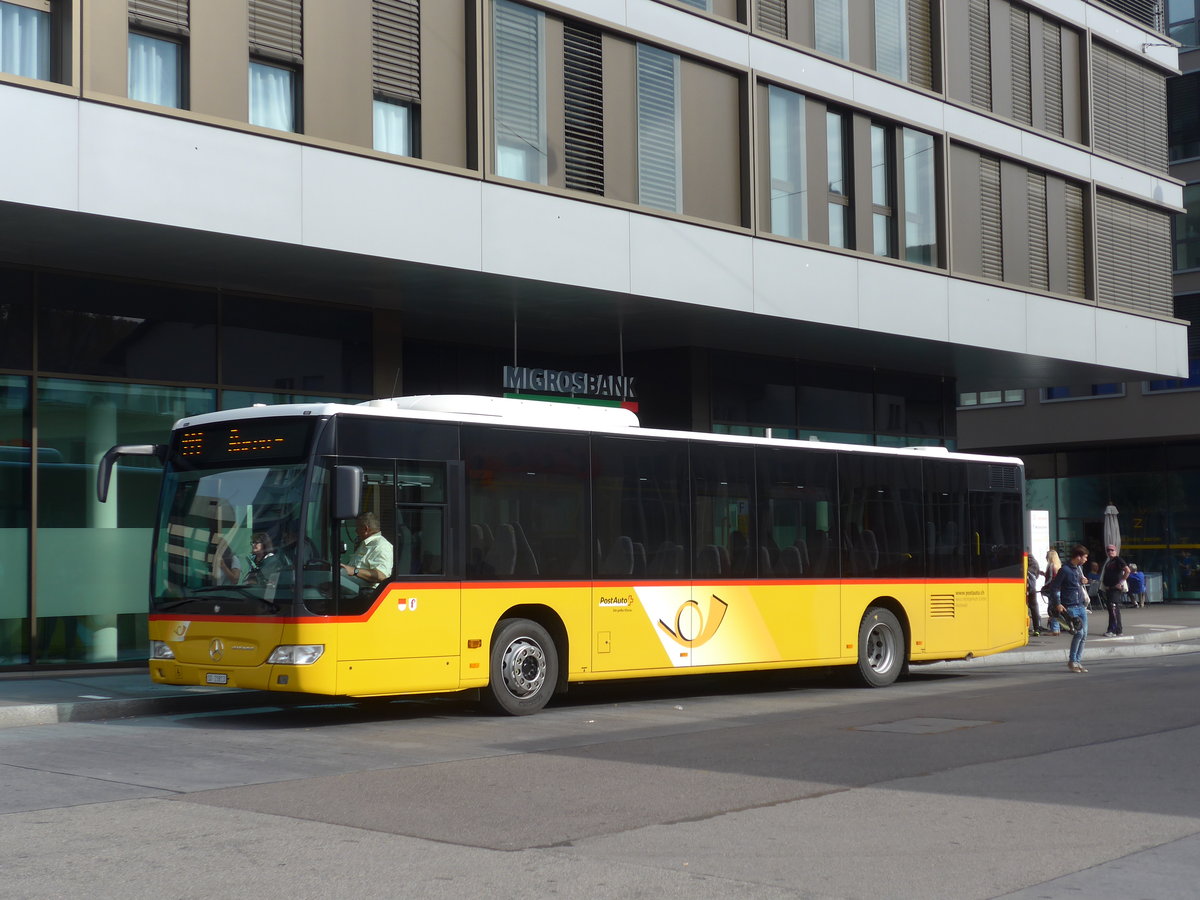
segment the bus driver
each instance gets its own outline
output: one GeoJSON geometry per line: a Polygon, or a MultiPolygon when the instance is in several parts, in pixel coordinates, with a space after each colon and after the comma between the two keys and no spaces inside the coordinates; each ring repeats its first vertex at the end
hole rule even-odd
{"type": "Polygon", "coordinates": [[[340,564],[344,574],[360,581],[360,589],[372,588],[391,577],[393,565],[393,545],[382,536],[378,516],[373,512],[366,512],[359,515],[356,519],[357,546],[347,561],[340,564]]]}

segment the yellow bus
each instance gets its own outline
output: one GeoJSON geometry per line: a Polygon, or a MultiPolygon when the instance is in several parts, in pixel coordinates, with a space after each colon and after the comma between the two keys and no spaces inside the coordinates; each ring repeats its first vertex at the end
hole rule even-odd
{"type": "Polygon", "coordinates": [[[1017,459],[951,453],[941,448],[880,448],[644,429],[628,410],[515,399],[429,395],[344,404],[282,405],[199,415],[176,423],[168,445],[114,446],[102,461],[97,488],[103,500],[115,460],[124,455],[155,454],[166,464],[152,563],[149,627],[152,679],[174,685],[216,685],[358,698],[473,691],[492,709],[509,714],[534,713],[572,682],[814,666],[849,666],[866,686],[888,686],[912,663],[986,655],[1025,644],[1023,470],[1017,459]]]}

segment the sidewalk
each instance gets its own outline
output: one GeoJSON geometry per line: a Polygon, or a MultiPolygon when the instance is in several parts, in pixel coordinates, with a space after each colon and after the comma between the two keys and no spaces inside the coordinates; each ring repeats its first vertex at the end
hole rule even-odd
{"type": "MultiPolygon", "coordinates": [[[[164,715],[217,710],[288,705],[308,699],[303,695],[198,687],[178,687],[153,683],[144,668],[120,670],[0,674],[0,728],[150,715],[164,715]]],[[[1092,611],[1084,656],[1086,665],[1107,658],[1132,658],[1200,652],[1200,603],[1156,604],[1144,609],[1122,610],[1125,635],[1115,638],[1102,638],[1107,621],[1106,611],[1092,611]]],[[[943,668],[955,671],[1000,665],[1065,664],[1071,637],[1065,633],[1057,637],[1046,635],[1030,639],[1028,646],[996,655],[969,660],[923,665],[923,669],[943,668]]]]}

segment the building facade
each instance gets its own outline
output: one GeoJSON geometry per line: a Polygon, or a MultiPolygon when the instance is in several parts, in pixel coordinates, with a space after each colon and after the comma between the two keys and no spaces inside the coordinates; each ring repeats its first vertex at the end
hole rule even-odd
{"type": "Polygon", "coordinates": [[[427,393],[557,395],[636,405],[646,425],[882,444],[956,444],[955,399],[962,390],[1189,376],[1186,331],[1171,302],[1169,228],[1183,191],[1167,171],[1165,84],[1178,59],[1154,4],[1039,0],[133,0],[0,0],[0,583],[0,667],[105,664],[144,658],[147,567],[158,471],[123,465],[112,504],[94,502],[95,460],[110,444],[160,441],[177,417],[256,402],[427,393]]]}
{"type": "MultiPolygon", "coordinates": [[[[1160,574],[1164,599],[1200,600],[1200,407],[1200,330],[1189,328],[1187,373],[1178,377],[1131,380],[1085,377],[1073,382],[1022,390],[995,386],[989,390],[960,393],[959,438],[964,448],[990,448],[1019,455],[1027,462],[1030,507],[1050,511],[1051,539],[1062,545],[1082,541],[1098,551],[1103,545],[1103,512],[1110,502],[1119,510],[1123,556],[1147,571],[1160,574]]],[[[1182,74],[1167,80],[1168,154],[1171,175],[1183,184],[1183,210],[1173,217],[1174,316],[1192,326],[1200,321],[1200,10],[1194,0],[1171,0],[1165,7],[1164,32],[1180,44],[1178,62],[1182,74]]]]}

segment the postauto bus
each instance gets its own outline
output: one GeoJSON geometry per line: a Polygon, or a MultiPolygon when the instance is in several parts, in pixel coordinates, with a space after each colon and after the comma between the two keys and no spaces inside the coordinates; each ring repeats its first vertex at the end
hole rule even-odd
{"type": "Polygon", "coordinates": [[[643,429],[632,412],[622,409],[474,396],[423,396],[344,404],[279,405],[206,414],[178,421],[167,445],[117,446],[102,460],[97,489],[103,499],[114,462],[122,455],[157,455],[165,464],[150,578],[150,673],[157,683],[213,685],[361,698],[471,691],[497,712],[534,713],[571,682],[816,666],[848,666],[866,686],[888,686],[912,663],[990,655],[1025,643],[1023,469],[1018,459],[950,453],[940,448],[879,448],[643,429]],[[363,573],[341,565],[376,528],[391,547],[392,571],[363,573]],[[275,556],[273,566],[258,566],[250,542],[257,535],[275,556]]]}

